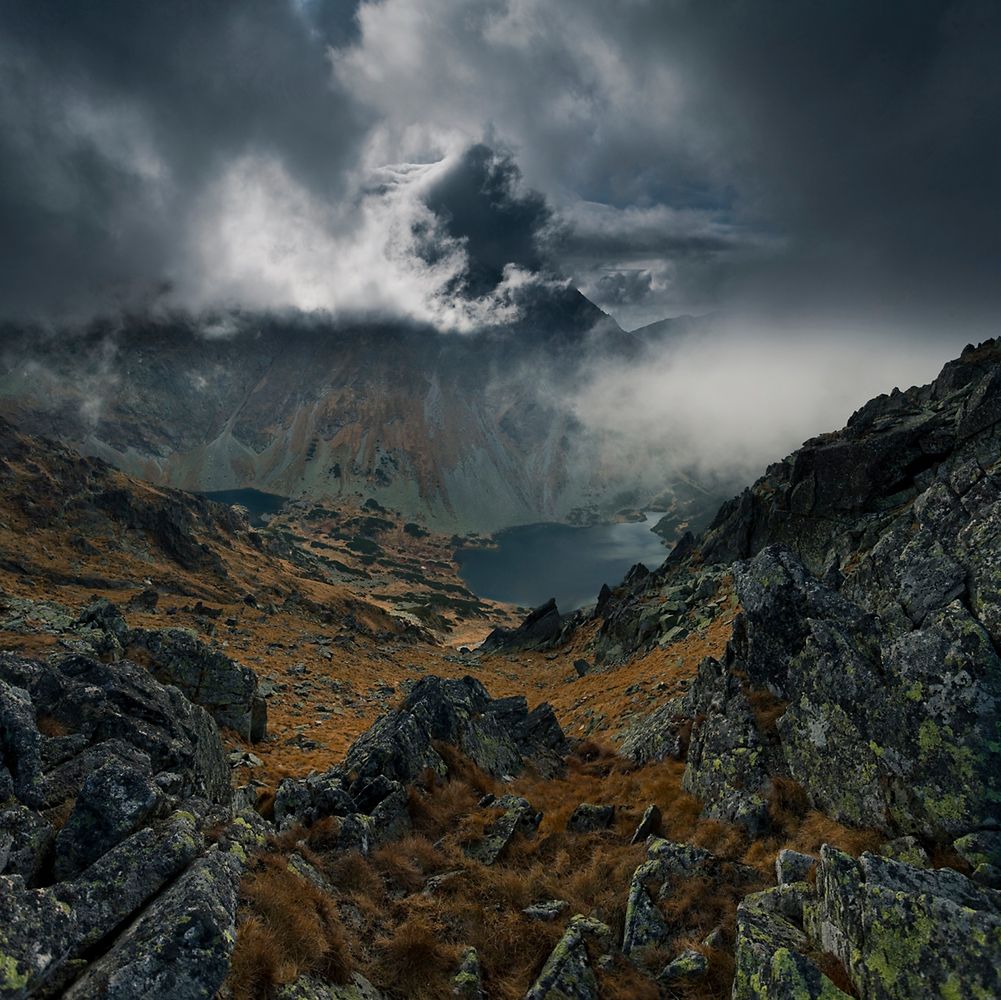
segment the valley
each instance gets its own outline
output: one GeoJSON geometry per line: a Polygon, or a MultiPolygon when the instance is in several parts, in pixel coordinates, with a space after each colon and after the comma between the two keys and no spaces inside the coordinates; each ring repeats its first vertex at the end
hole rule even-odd
{"type": "Polygon", "coordinates": [[[370,497],[361,504],[299,499],[254,512],[141,480],[63,444],[0,423],[0,784],[5,973],[0,996],[141,996],[183,976],[185,987],[226,998],[635,997],[798,997],[799,982],[819,998],[948,996],[951,982],[985,997],[998,987],[1000,841],[990,813],[998,792],[997,550],[1001,348],[989,341],[946,366],[935,384],[871,401],[840,431],[812,439],[650,566],[635,566],[576,610],[545,604],[533,611],[480,599],[460,581],[453,536],[434,532],[370,497]],[[114,899],[104,896],[104,870],[121,872],[130,890],[114,899]],[[197,949],[184,936],[186,913],[202,920],[197,949]],[[843,899],[865,915],[862,927],[847,918],[843,899]],[[900,964],[893,941],[920,957],[900,964]]]}

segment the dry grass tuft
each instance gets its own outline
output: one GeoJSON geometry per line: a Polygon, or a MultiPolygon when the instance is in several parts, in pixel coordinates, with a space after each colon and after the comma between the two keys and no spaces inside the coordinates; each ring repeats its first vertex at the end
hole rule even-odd
{"type": "Polygon", "coordinates": [[[239,925],[229,980],[233,1000],[253,1000],[269,996],[285,981],[284,977],[290,974],[292,967],[286,967],[284,958],[280,951],[278,942],[260,917],[250,915],[239,925]]]}
{"type": "Polygon", "coordinates": [[[802,786],[790,778],[777,776],[772,779],[768,805],[769,817],[773,828],[778,834],[788,835],[800,826],[810,807],[810,801],[802,786]]]}
{"type": "Polygon", "coordinates": [[[69,735],[72,731],[70,727],[62,721],[51,715],[45,714],[40,714],[36,719],[36,727],[41,734],[51,738],[63,737],[69,735]]]}
{"type": "Polygon", "coordinates": [[[288,983],[305,973],[317,973],[335,983],[348,982],[352,969],[349,946],[334,900],[311,883],[292,872],[284,858],[275,854],[259,857],[255,868],[241,885],[242,903],[252,916],[240,925],[232,960],[233,981],[252,985],[246,989],[259,989],[264,984],[265,992],[248,992],[243,995],[248,998],[266,996],[271,986],[288,983]]]}
{"type": "Polygon", "coordinates": [[[454,974],[458,960],[457,948],[444,943],[442,936],[442,927],[424,914],[418,913],[409,917],[376,940],[374,947],[376,958],[374,973],[377,981],[392,985],[394,991],[411,1000],[447,1000],[451,995],[450,978],[454,974]]]}

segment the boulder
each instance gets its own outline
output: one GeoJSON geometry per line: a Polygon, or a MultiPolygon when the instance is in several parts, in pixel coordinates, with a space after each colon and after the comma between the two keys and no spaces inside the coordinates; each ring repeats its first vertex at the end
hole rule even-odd
{"type": "Polygon", "coordinates": [[[569,903],[564,900],[553,899],[533,904],[522,910],[523,914],[533,919],[549,922],[556,920],[569,907],[569,903]]]}
{"type": "Polygon", "coordinates": [[[650,886],[662,887],[665,877],[664,868],[656,861],[649,860],[637,868],[632,877],[630,883],[625,917],[622,950],[625,955],[629,956],[639,949],[662,945],[670,938],[670,930],[663,916],[651,897],[650,886]]]}
{"type": "Polygon", "coordinates": [[[482,979],[479,958],[477,951],[474,947],[466,946],[461,950],[459,968],[452,981],[452,996],[461,1000],[485,1000],[485,994],[482,987],[482,979]]]}
{"type": "Polygon", "coordinates": [[[28,889],[20,876],[0,876],[0,999],[17,1000],[36,994],[48,978],[66,961],[71,951],[76,921],[71,909],[57,898],[50,889],[28,889]]]}
{"type": "MultiPolygon", "coordinates": [[[[152,773],[169,772],[182,778],[177,794],[185,798],[196,796],[212,802],[228,803],[232,795],[230,772],[216,725],[204,710],[193,704],[175,688],[163,686],[144,669],[129,662],[103,663],[90,657],[71,655],[55,663],[34,661],[10,654],[0,654],[0,680],[28,691],[37,710],[68,729],[77,739],[72,745],[73,753],[80,754],[82,747],[109,745],[96,754],[115,749],[116,757],[134,759],[138,753],[147,756],[152,773]]],[[[45,778],[50,785],[56,772],[78,775],[55,784],[76,791],[84,774],[69,758],[45,778]]]]}
{"type": "MultiPolygon", "coordinates": [[[[440,741],[453,744],[483,770],[498,777],[519,773],[528,760],[543,773],[554,773],[560,766],[569,747],[550,706],[543,704],[529,712],[524,697],[491,699],[481,683],[470,676],[457,680],[426,676],[415,684],[400,707],[383,715],[351,745],[342,765],[306,779],[284,779],[276,795],[276,819],[284,827],[296,822],[310,823],[323,816],[371,810],[381,798],[373,789],[411,784],[430,770],[444,777],[449,768],[435,745],[440,741]],[[356,799],[375,796],[367,808],[356,799]]],[[[404,824],[401,793],[397,792],[392,817],[404,824]]],[[[388,804],[376,820],[380,828],[388,825],[391,811],[388,804]]]]}
{"type": "Polygon", "coordinates": [[[650,804],[646,808],[630,840],[630,845],[645,841],[648,837],[659,833],[662,820],[661,809],[655,804],[650,804]]]}
{"type": "MultiPolygon", "coordinates": [[[[776,723],[786,770],[803,786],[814,805],[837,820],[940,841],[992,824],[1001,787],[1001,747],[991,734],[1001,707],[1001,665],[987,632],[959,601],[923,611],[920,626],[880,619],[812,578],[791,552],[771,546],[734,570],[737,593],[745,612],[736,623],[726,666],[790,702],[776,723]]],[[[732,709],[727,701],[712,709],[716,716],[732,709]]]]}
{"type": "Polygon", "coordinates": [[[817,863],[818,858],[793,850],[781,849],[776,859],[776,880],[778,885],[782,885],[804,881],[809,872],[817,863]]]}
{"type": "Polygon", "coordinates": [[[56,833],[52,826],[41,815],[12,799],[0,807],[0,874],[20,875],[29,886],[36,885],[39,876],[48,862],[56,833]]]}
{"type": "Polygon", "coordinates": [[[949,869],[928,870],[871,854],[863,854],[859,860],[825,845],[818,868],[816,901],[805,908],[805,925],[817,944],[840,957],[860,995],[873,1000],[903,1000],[921,996],[1001,996],[1001,895],[949,869]]]}
{"type": "Polygon", "coordinates": [[[384,995],[380,992],[366,979],[358,973],[354,973],[347,984],[334,984],[318,977],[302,976],[292,983],[284,986],[275,994],[277,1000],[384,1000],[384,995]]]}
{"type": "Polygon", "coordinates": [[[35,711],[29,692],[13,683],[7,683],[0,672],[0,802],[15,796],[27,805],[41,805],[41,738],[35,723],[35,711]]]}
{"type": "Polygon", "coordinates": [[[75,922],[71,950],[72,955],[78,955],[103,940],[190,863],[202,849],[203,839],[191,814],[177,813],[157,832],[148,827],[132,835],[102,856],[73,881],[58,883],[53,890],[54,897],[72,909],[75,922]]]}
{"type": "Polygon", "coordinates": [[[551,599],[533,610],[516,629],[496,628],[488,635],[479,648],[484,652],[514,651],[531,649],[540,650],[549,648],[558,641],[562,632],[563,622],[555,600],[551,599]]]}
{"type": "Polygon", "coordinates": [[[598,983],[589,959],[586,944],[589,938],[594,940],[607,950],[610,944],[611,932],[608,926],[595,919],[577,915],[570,922],[564,934],[548,958],[538,978],[526,994],[525,1000],[599,1000],[598,983]]]}
{"type": "Polygon", "coordinates": [[[702,953],[690,948],[685,950],[661,970],[657,975],[657,980],[664,984],[676,983],[680,980],[690,980],[699,978],[706,973],[708,966],[708,961],[702,953]]]}
{"type": "Polygon", "coordinates": [[[682,698],[673,698],[656,708],[647,715],[634,722],[625,730],[619,750],[621,754],[640,764],[667,759],[683,760],[684,754],[682,735],[690,723],[692,715],[682,698]]]}
{"type": "Polygon", "coordinates": [[[156,900],[131,927],[64,992],[66,1000],[167,1000],[201,1000],[215,995],[225,980],[235,939],[235,916],[240,865],[234,855],[215,851],[198,860],[170,889],[156,900]]]}
{"type": "Polygon", "coordinates": [[[703,720],[693,727],[682,787],[703,802],[705,816],[744,826],[752,836],[764,831],[768,821],[767,800],[768,773],[764,749],[745,695],[732,675],[722,673],[718,663],[710,659],[700,667],[700,676],[711,676],[718,680],[710,694],[703,720]]]}
{"type": "Polygon", "coordinates": [[[497,860],[518,832],[528,836],[534,833],[542,819],[542,814],[536,811],[525,798],[507,794],[492,802],[488,808],[504,810],[502,814],[487,830],[483,838],[466,848],[466,855],[486,865],[491,865],[497,860]]]}
{"type": "Polygon", "coordinates": [[[732,993],[733,1000],[849,1000],[848,995],[836,987],[807,955],[810,945],[806,935],[783,911],[782,889],[772,889],[745,897],[738,908],[735,953],[735,975],[732,993]]]}
{"type": "Polygon", "coordinates": [[[129,635],[128,654],[148,662],[152,674],[162,683],[176,686],[193,702],[204,707],[220,726],[232,729],[246,740],[257,742],[266,736],[266,700],[258,694],[258,680],[253,670],[237,663],[222,653],[210,648],[190,633],[179,629],[161,630],[134,630],[129,635]]]}
{"type": "Polygon", "coordinates": [[[85,780],[70,815],[55,839],[55,872],[58,879],[72,878],[110,850],[149,819],[158,805],[158,795],[147,766],[145,771],[109,762],[90,774],[85,780]]]}
{"type": "Polygon", "coordinates": [[[595,805],[588,803],[581,803],[573,811],[567,821],[566,828],[568,832],[581,833],[591,832],[608,829],[613,824],[615,816],[615,805],[595,805]]]}

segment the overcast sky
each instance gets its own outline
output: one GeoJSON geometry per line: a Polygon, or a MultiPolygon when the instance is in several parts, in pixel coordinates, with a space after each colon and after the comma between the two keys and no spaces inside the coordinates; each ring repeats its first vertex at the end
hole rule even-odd
{"type": "Polygon", "coordinates": [[[929,336],[991,331],[1001,310],[1001,5],[994,0],[875,2],[871,0],[377,0],[101,0],[0,0],[0,316],[83,316],[156,302],[196,309],[226,305],[385,312],[466,330],[509,314],[525,284],[568,279],[629,328],[667,316],[713,310],[825,322],[907,328],[929,336]]]}

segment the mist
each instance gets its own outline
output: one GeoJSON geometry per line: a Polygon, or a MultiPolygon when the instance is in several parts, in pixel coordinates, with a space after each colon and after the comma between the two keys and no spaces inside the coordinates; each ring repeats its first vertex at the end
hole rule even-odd
{"type": "Polygon", "coordinates": [[[719,319],[695,333],[678,335],[648,348],[639,359],[617,362],[605,360],[587,367],[581,384],[563,400],[598,448],[601,462],[613,468],[632,469],[637,482],[652,490],[671,477],[689,477],[715,492],[735,492],[763,474],[768,464],[782,459],[812,436],[842,428],[855,410],[876,395],[930,382],[962,344],[954,348],[886,332],[824,328],[790,330],[760,327],[734,319],[719,319]]]}

